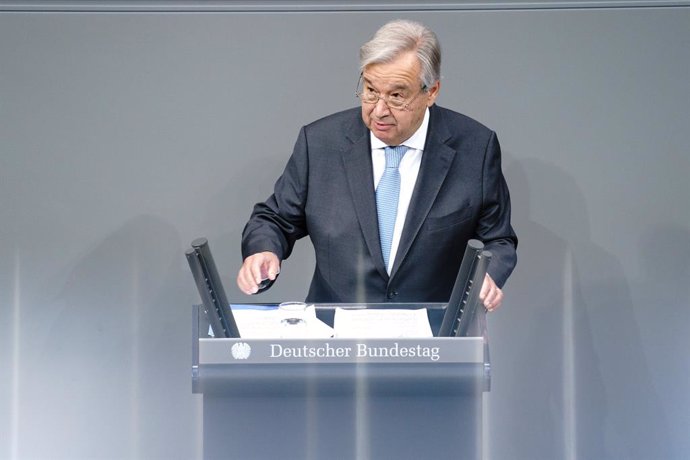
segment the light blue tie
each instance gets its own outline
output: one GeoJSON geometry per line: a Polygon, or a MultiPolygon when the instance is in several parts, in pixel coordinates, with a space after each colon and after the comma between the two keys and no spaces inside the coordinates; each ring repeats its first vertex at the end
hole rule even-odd
{"type": "Polygon", "coordinates": [[[401,145],[396,147],[385,147],[386,166],[383,174],[376,189],[377,211],[378,216],[380,240],[385,265],[387,268],[390,257],[390,253],[398,206],[400,187],[400,176],[398,168],[401,160],[408,149],[406,146],[401,145]]]}

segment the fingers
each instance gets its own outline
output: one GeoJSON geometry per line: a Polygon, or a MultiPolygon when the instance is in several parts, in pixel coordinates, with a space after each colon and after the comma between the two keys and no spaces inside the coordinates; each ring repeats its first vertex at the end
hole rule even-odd
{"type": "Polygon", "coordinates": [[[266,267],[265,277],[262,271],[262,280],[267,278],[271,280],[275,280],[277,276],[280,272],[280,261],[276,255],[272,253],[268,253],[273,257],[269,257],[269,261],[266,267]]]}
{"type": "Polygon", "coordinates": [[[237,280],[237,284],[239,289],[244,293],[249,295],[253,293],[257,287],[252,274],[250,266],[247,260],[245,260],[238,273],[237,280]]]}
{"type": "Polygon", "coordinates": [[[501,306],[503,298],[503,291],[498,287],[490,276],[491,275],[486,274],[480,293],[480,299],[487,310],[490,312],[495,310],[501,306]]]}
{"type": "Polygon", "coordinates": [[[280,262],[277,256],[271,252],[262,252],[250,256],[245,259],[239,271],[237,278],[237,284],[240,290],[246,294],[250,295],[258,292],[260,282],[266,279],[275,280],[280,270],[280,262]]]}

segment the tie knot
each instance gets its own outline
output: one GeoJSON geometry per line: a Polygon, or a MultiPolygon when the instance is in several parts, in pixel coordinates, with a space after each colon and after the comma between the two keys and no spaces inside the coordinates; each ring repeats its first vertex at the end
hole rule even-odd
{"type": "Polygon", "coordinates": [[[401,160],[407,151],[409,147],[402,145],[394,147],[385,147],[386,168],[398,168],[401,160]]]}

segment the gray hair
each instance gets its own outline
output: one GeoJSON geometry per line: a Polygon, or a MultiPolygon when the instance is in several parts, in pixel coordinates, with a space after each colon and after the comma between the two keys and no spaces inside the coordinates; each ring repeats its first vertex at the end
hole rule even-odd
{"type": "Polygon", "coordinates": [[[416,53],[421,66],[421,81],[427,89],[440,80],[441,55],[440,44],[435,33],[420,23],[407,20],[394,20],[381,27],[375,34],[372,39],[365,43],[360,49],[360,71],[364,71],[367,65],[389,63],[405,52],[412,51],[416,53]]]}

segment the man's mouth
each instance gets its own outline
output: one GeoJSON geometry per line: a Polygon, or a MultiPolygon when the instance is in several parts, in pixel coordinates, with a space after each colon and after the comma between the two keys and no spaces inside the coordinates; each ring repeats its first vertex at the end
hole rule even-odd
{"type": "Polygon", "coordinates": [[[393,126],[393,124],[381,122],[379,121],[375,121],[374,123],[377,129],[382,130],[386,130],[393,126]]]}

